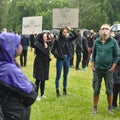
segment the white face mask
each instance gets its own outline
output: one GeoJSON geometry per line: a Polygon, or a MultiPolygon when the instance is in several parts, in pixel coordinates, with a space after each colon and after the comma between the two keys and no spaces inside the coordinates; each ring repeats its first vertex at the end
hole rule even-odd
{"type": "Polygon", "coordinates": [[[64,33],[61,35],[66,38],[68,36],[66,35],[68,34],[64,33]]]}
{"type": "Polygon", "coordinates": [[[62,36],[66,38],[68,34],[67,30],[63,30],[62,35],[62,36]]]}
{"type": "Polygon", "coordinates": [[[109,36],[110,34],[110,29],[108,27],[105,27],[101,28],[101,35],[104,36],[109,36]]]}
{"type": "Polygon", "coordinates": [[[44,42],[47,42],[47,38],[48,40],[47,35],[48,34],[44,34],[43,37],[44,42]]]}
{"type": "Polygon", "coordinates": [[[107,31],[104,31],[103,34],[103,36],[107,36],[108,35],[107,31]]]}

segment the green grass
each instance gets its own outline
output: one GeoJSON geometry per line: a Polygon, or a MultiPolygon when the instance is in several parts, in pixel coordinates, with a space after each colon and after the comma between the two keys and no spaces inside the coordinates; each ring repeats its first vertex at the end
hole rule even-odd
{"type": "MultiPolygon", "coordinates": [[[[55,92],[55,85],[54,83],[56,71],[55,70],[55,59],[52,55],[52,60],[50,66],[49,80],[47,82],[46,80],[46,85],[45,94],[47,97],[47,99],[42,99],[42,101],[37,101],[32,105],[31,112],[31,120],[120,120],[120,110],[115,112],[114,111],[114,115],[109,115],[107,112],[107,102],[104,85],[104,81],[102,84],[100,97],[98,107],[98,114],[96,115],[91,115],[92,105],[93,105],[92,96],[93,91],[92,88],[92,72],[90,66],[88,67],[86,71],[77,71],[73,68],[70,68],[68,79],[68,91],[70,95],[68,96],[63,96],[63,94],[61,97],[57,98],[55,92]]],[[[28,54],[28,58],[27,67],[23,67],[22,70],[28,78],[30,81],[34,82],[35,80],[33,77],[33,67],[34,55],[33,51],[31,51],[29,50],[28,54]]],[[[62,76],[61,75],[60,84],[60,91],[62,95],[62,76]]]]}

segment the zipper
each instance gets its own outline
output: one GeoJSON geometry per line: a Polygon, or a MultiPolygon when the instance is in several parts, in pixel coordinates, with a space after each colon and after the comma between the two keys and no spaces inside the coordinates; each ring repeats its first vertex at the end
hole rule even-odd
{"type": "Polygon", "coordinates": [[[102,54],[102,64],[103,62],[104,57],[103,59],[104,51],[104,44],[102,44],[102,49],[103,47],[102,54]]]}

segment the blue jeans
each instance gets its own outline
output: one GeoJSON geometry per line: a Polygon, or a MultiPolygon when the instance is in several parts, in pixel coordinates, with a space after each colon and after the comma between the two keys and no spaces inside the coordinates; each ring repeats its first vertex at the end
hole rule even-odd
{"type": "Polygon", "coordinates": [[[56,77],[55,82],[56,90],[60,89],[59,88],[59,82],[61,75],[62,67],[63,69],[63,89],[66,89],[67,85],[67,78],[69,71],[70,64],[70,60],[68,56],[66,55],[64,55],[64,59],[63,60],[57,59],[56,64],[56,77]]]}

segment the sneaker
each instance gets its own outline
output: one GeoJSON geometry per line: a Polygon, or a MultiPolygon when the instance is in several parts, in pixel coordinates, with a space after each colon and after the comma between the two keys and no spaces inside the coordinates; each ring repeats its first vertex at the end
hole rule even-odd
{"type": "Polygon", "coordinates": [[[80,68],[76,68],[76,70],[82,70],[80,68]]]}
{"type": "Polygon", "coordinates": [[[94,108],[91,113],[92,114],[97,114],[97,109],[94,108]]]}
{"type": "Polygon", "coordinates": [[[56,96],[59,97],[61,96],[60,93],[57,93],[56,96]]]}
{"type": "Polygon", "coordinates": [[[69,96],[71,94],[65,93],[62,94],[65,96],[69,96]]]}
{"type": "Polygon", "coordinates": [[[118,106],[112,106],[112,109],[117,111],[119,109],[118,106]]]}
{"type": "Polygon", "coordinates": [[[86,68],[82,68],[82,71],[86,71],[86,68]]]}
{"type": "Polygon", "coordinates": [[[56,91],[56,96],[59,97],[60,97],[60,93],[58,89],[56,91]]]}
{"type": "Polygon", "coordinates": [[[108,109],[108,113],[112,115],[114,114],[112,110],[113,109],[108,109]]]}
{"type": "Polygon", "coordinates": [[[72,65],[69,67],[74,68],[74,66],[72,65]]]}
{"type": "Polygon", "coordinates": [[[41,101],[41,98],[38,96],[36,100],[39,101],[41,101]]]}
{"type": "Polygon", "coordinates": [[[41,99],[46,99],[47,98],[44,94],[43,96],[42,94],[41,99]]]}

